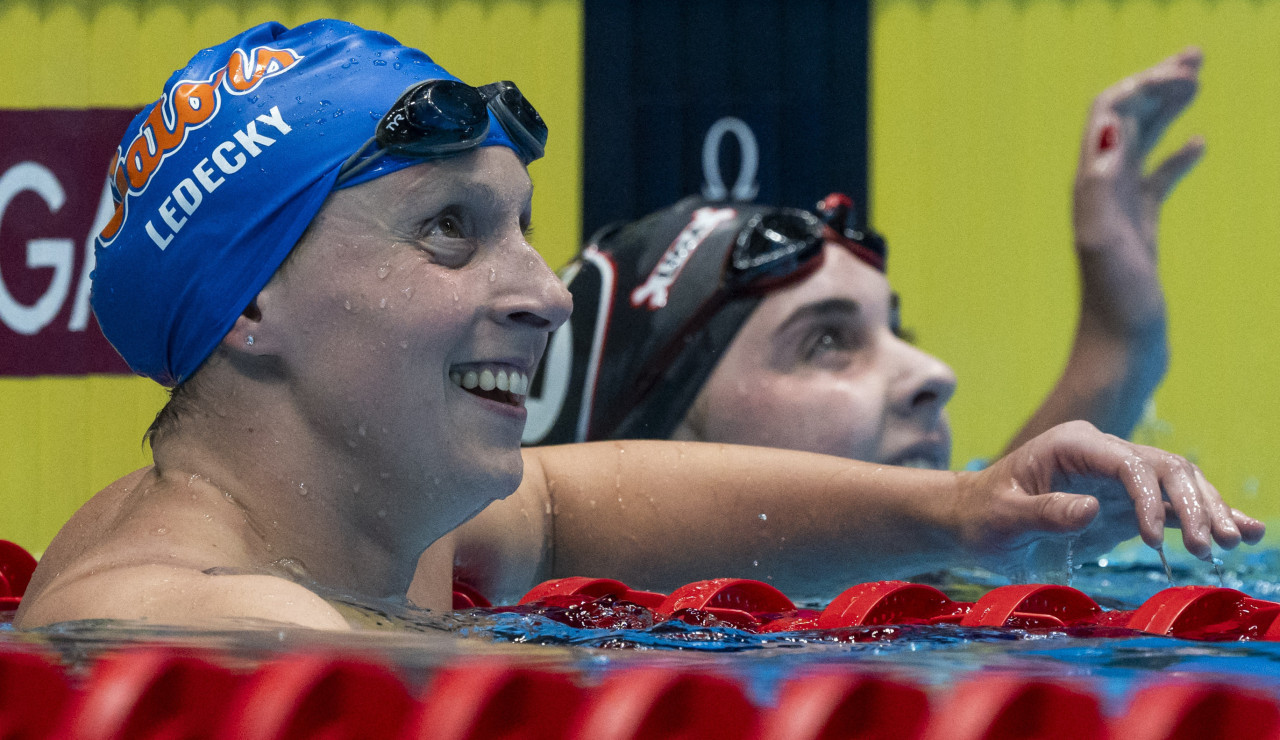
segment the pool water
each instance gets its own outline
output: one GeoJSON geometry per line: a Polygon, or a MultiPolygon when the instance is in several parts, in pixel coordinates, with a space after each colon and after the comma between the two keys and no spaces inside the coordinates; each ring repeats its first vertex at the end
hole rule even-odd
{"type": "MultiPolygon", "coordinates": [[[[648,662],[707,665],[739,677],[756,700],[767,703],[782,680],[802,669],[832,662],[928,686],[946,687],[977,671],[1012,670],[1026,676],[1082,679],[1113,711],[1136,689],[1149,682],[1180,677],[1211,678],[1263,688],[1280,698],[1280,642],[1201,642],[1120,632],[1118,637],[1077,636],[1070,631],[1027,631],[1004,628],[969,628],[952,625],[883,626],[757,634],[724,626],[701,626],[679,622],[644,623],[620,604],[616,629],[584,629],[569,626],[542,614],[475,609],[437,615],[397,604],[364,604],[363,608],[380,613],[387,629],[342,635],[253,624],[261,629],[193,632],[134,623],[83,622],[28,632],[16,632],[7,621],[0,621],[0,642],[39,643],[56,650],[73,671],[105,652],[141,642],[165,642],[213,649],[251,662],[287,651],[317,648],[370,651],[395,665],[412,681],[463,656],[502,654],[533,663],[555,664],[597,676],[619,666],[648,662]]],[[[1072,567],[1070,583],[1109,609],[1131,609],[1171,584],[1157,555],[1136,544],[1114,551],[1106,560],[1072,567]]],[[[1169,559],[1175,585],[1223,585],[1262,599],[1274,599],[1280,590],[1280,550],[1243,548],[1225,556],[1221,572],[1188,556],[1169,559]]],[[[974,601],[984,592],[1009,582],[990,573],[957,571],[925,578],[956,600],[974,601]]]]}

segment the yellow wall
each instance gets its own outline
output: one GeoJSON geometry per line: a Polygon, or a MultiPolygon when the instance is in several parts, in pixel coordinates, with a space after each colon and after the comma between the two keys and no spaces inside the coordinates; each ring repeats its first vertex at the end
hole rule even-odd
{"type": "MultiPolygon", "coordinates": [[[[265,3],[206,0],[143,2],[6,0],[0,7],[0,70],[0,109],[139,107],[158,97],[163,81],[198,49],[213,45],[256,23],[274,19],[291,26],[318,17],[339,17],[392,34],[408,45],[424,49],[454,74],[475,84],[501,79],[515,79],[552,127],[547,159],[534,164],[536,244],[554,265],[566,261],[578,246],[580,215],[581,6],[578,0],[461,0],[366,2],[293,2],[265,3]]],[[[140,438],[166,396],[156,384],[138,378],[101,376],[84,378],[0,379],[0,535],[39,552],[84,499],[117,477],[149,461],[140,438]]]]}
{"type": "MultiPolygon", "coordinates": [[[[1173,367],[1156,400],[1160,424],[1147,429],[1147,437],[1198,460],[1231,501],[1274,521],[1280,514],[1280,461],[1269,454],[1280,407],[1273,381],[1280,350],[1278,322],[1280,250],[1272,247],[1280,228],[1275,207],[1280,191],[1280,2],[1242,0],[879,0],[874,4],[872,162],[873,218],[893,244],[892,278],[906,298],[905,315],[925,347],[953,363],[962,381],[953,406],[957,461],[997,451],[1048,389],[1065,358],[1074,322],[1076,280],[1071,258],[1067,202],[1079,129],[1093,93],[1190,42],[1201,45],[1207,56],[1200,99],[1167,138],[1179,142],[1194,131],[1208,136],[1210,153],[1170,201],[1162,237],[1162,265],[1172,320],[1173,367]]],[[[254,23],[273,18],[290,25],[330,14],[375,27],[426,50],[469,82],[515,78],[548,119],[553,129],[549,158],[533,167],[538,246],[557,265],[577,248],[580,202],[581,6],[578,0],[468,0],[425,2],[43,2],[8,0],[0,6],[0,69],[24,72],[0,75],[0,108],[140,106],[157,96],[161,82],[197,48],[215,43],[254,23]]],[[[147,461],[141,435],[164,396],[150,381],[122,377],[0,379],[0,535],[39,551],[80,501],[112,479],[147,461]]]]}
{"type": "Polygon", "coordinates": [[[1155,400],[1159,424],[1149,425],[1143,436],[1198,461],[1230,502],[1274,522],[1280,514],[1280,458],[1272,452],[1280,438],[1280,397],[1275,380],[1280,359],[1280,248],[1280,2],[1255,0],[879,0],[874,4],[872,186],[874,223],[888,235],[892,249],[891,278],[905,297],[905,318],[928,349],[952,363],[961,380],[952,408],[958,461],[997,452],[1046,392],[1064,362],[1074,327],[1077,283],[1071,253],[1068,200],[1080,130],[1092,96],[1110,83],[1192,43],[1205,51],[1201,95],[1158,151],[1166,153],[1195,132],[1208,137],[1208,155],[1168,201],[1161,240],[1161,266],[1171,317],[1172,367],[1155,400]]]}

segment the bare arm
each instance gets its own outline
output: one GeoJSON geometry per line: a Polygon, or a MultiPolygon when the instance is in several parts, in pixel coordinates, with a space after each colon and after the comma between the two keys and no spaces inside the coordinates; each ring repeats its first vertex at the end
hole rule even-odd
{"type": "Polygon", "coordinates": [[[1195,97],[1202,55],[1191,48],[1108,88],[1093,103],[1083,137],[1072,202],[1075,245],[1081,280],[1081,310],[1069,361],[1053,390],[1007,447],[1008,452],[1058,423],[1076,419],[1088,420],[1105,432],[1128,437],[1166,371],[1168,359],[1165,300],[1157,271],[1157,233],[1161,206],[1178,182],[1202,157],[1205,142],[1196,136],[1147,175],[1143,170],[1148,156],[1166,129],[1195,97]]]}
{"type": "Polygon", "coordinates": [[[1262,537],[1262,524],[1226,507],[1215,489],[1185,459],[1103,434],[1084,422],[1059,426],[978,474],[895,468],[795,451],[694,443],[640,442],[597,443],[527,449],[525,479],[517,496],[550,502],[553,512],[541,525],[551,528],[552,546],[531,555],[550,576],[591,575],[618,578],[637,587],[668,589],[696,579],[728,575],[763,579],[802,599],[852,582],[898,577],[944,564],[974,563],[997,568],[1025,568],[1028,554],[1062,552],[1058,546],[1073,538],[1077,555],[1098,554],[1139,533],[1153,547],[1162,541],[1167,508],[1181,527],[1189,551],[1207,558],[1211,541],[1227,548],[1262,537]]]}

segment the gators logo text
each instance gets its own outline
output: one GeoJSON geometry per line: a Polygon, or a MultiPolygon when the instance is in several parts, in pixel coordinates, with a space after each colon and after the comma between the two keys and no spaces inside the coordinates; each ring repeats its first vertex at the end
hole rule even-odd
{"type": "MultiPolygon", "coordinates": [[[[303,56],[290,49],[278,49],[262,46],[247,51],[239,48],[233,51],[225,67],[218,69],[208,80],[182,81],[176,84],[158,100],[142,125],[139,133],[126,148],[118,149],[107,174],[116,206],[114,214],[100,235],[100,244],[109,244],[119,232],[127,216],[129,196],[140,195],[168,156],[181,148],[189,131],[205,124],[218,114],[221,90],[233,95],[243,95],[255,89],[265,79],[278,75],[296,64],[303,56]]],[[[245,132],[237,132],[236,139],[255,157],[261,145],[274,141],[256,134],[255,125],[251,120],[245,132]]],[[[244,156],[236,153],[239,164],[232,168],[221,145],[214,153],[213,159],[225,173],[243,166],[244,156]]],[[[289,132],[274,107],[269,115],[257,117],[283,133],[289,132]]],[[[152,237],[163,250],[168,240],[163,241],[149,228],[152,237]]],[[[207,160],[202,160],[197,169],[209,170],[207,160]]],[[[212,171],[208,171],[201,180],[207,180],[212,171]]]]}

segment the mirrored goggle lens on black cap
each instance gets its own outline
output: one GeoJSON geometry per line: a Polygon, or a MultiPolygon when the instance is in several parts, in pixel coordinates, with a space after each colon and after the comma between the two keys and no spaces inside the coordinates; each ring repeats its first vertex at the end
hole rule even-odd
{"type": "Polygon", "coordinates": [[[401,96],[389,114],[380,122],[377,132],[377,140],[383,147],[403,154],[425,156],[440,154],[454,148],[463,149],[476,145],[487,135],[489,122],[485,100],[479,91],[463,83],[450,80],[431,80],[415,86],[401,96]]]}
{"type": "Polygon", "coordinates": [[[787,208],[754,215],[736,238],[731,261],[731,277],[739,286],[784,277],[794,272],[804,263],[820,252],[823,244],[823,225],[817,218],[806,211],[787,208]]]}

